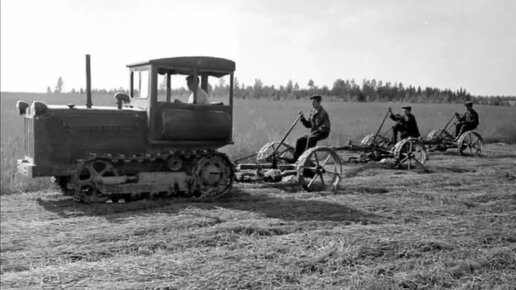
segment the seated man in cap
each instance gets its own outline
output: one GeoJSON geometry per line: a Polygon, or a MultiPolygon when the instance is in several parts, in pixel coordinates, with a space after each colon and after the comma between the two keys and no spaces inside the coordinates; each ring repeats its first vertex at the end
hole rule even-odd
{"type": "Polygon", "coordinates": [[[390,118],[398,123],[392,127],[393,133],[392,143],[393,145],[397,143],[397,139],[398,131],[400,134],[400,138],[403,139],[410,137],[416,138],[420,137],[420,135],[417,124],[416,120],[413,114],[411,114],[411,106],[402,107],[404,114],[403,116],[399,114],[393,114],[391,109],[389,107],[390,118]]]}
{"type": "Polygon", "coordinates": [[[465,115],[460,115],[459,113],[455,113],[456,118],[460,121],[457,123],[456,128],[455,135],[457,139],[462,133],[463,133],[467,131],[473,130],[477,128],[479,124],[479,118],[478,114],[473,108],[473,103],[471,102],[466,102],[465,104],[467,111],[463,114],[465,115]]]}
{"type": "Polygon", "coordinates": [[[308,119],[305,118],[302,112],[299,112],[301,119],[300,119],[302,123],[306,128],[310,128],[311,133],[305,136],[301,137],[297,140],[295,150],[293,162],[297,161],[297,160],[302,154],[306,149],[311,148],[315,146],[319,140],[322,140],[328,137],[330,132],[330,122],[329,115],[325,109],[321,106],[322,96],[316,95],[311,97],[313,110],[312,110],[308,119]]]}

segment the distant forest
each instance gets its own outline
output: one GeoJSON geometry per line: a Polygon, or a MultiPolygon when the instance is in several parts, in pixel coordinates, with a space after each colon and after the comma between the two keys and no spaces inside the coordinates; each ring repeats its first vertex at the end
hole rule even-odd
{"type": "MultiPolygon", "coordinates": [[[[307,88],[300,88],[299,84],[290,81],[284,86],[277,87],[264,85],[260,80],[256,79],[253,86],[240,85],[236,80],[234,92],[236,98],[267,99],[279,100],[292,99],[303,99],[315,94],[324,96],[325,98],[337,101],[354,102],[393,102],[416,103],[462,103],[468,101],[473,101],[478,104],[484,104],[505,106],[516,105],[516,96],[474,96],[462,88],[456,91],[429,87],[415,87],[410,85],[405,87],[401,82],[397,83],[385,82],[373,80],[363,80],[361,84],[357,84],[354,79],[350,80],[337,79],[331,88],[324,86],[320,87],[316,86],[312,80],[308,81],[307,88]]],[[[216,95],[223,89],[219,86],[213,87],[213,94],[216,95]]]]}
{"type": "MultiPolygon", "coordinates": [[[[334,82],[332,87],[324,86],[320,87],[315,84],[313,80],[308,81],[306,87],[301,88],[299,84],[290,80],[286,85],[282,85],[278,87],[264,85],[261,80],[255,79],[253,86],[239,83],[235,78],[234,98],[245,99],[288,100],[299,99],[305,99],[312,95],[322,95],[326,101],[363,102],[392,102],[415,103],[463,103],[467,101],[472,101],[478,104],[482,104],[502,106],[516,106],[516,96],[474,96],[462,88],[456,91],[448,89],[441,89],[433,87],[406,86],[399,82],[392,83],[373,80],[363,80],[359,85],[354,79],[348,80],[338,79],[334,82]]],[[[227,93],[229,88],[227,83],[222,82],[213,86],[210,84],[208,90],[211,95],[216,96],[221,96],[227,93]]],[[[123,91],[125,89],[114,89],[110,90],[93,90],[98,93],[111,93],[123,91]]],[[[178,89],[178,93],[187,93],[185,89],[178,89]]]]}

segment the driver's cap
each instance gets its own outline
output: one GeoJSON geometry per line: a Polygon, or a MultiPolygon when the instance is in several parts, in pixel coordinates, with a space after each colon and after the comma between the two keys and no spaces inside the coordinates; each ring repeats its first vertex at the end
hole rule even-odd
{"type": "Polygon", "coordinates": [[[320,102],[322,99],[323,98],[319,95],[314,95],[309,98],[312,100],[316,100],[320,102]]]}

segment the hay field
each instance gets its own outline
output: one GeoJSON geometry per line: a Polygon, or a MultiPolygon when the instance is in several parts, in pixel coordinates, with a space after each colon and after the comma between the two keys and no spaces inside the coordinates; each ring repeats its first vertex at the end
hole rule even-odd
{"type": "MultiPolygon", "coordinates": [[[[233,158],[244,156],[254,153],[264,144],[273,140],[279,140],[297,116],[297,111],[303,111],[308,114],[310,107],[310,102],[304,101],[236,100],[235,105],[234,128],[233,133],[235,144],[221,149],[233,158]]],[[[41,100],[49,104],[85,104],[85,96],[76,94],[1,93],[1,190],[2,194],[15,192],[47,189],[51,186],[47,179],[31,180],[15,174],[15,165],[16,159],[22,158],[23,152],[23,120],[16,112],[15,105],[16,101],[22,99],[27,101],[41,100]]],[[[356,142],[366,135],[375,132],[385,114],[387,107],[392,107],[394,111],[401,111],[401,103],[357,103],[329,102],[323,104],[330,113],[332,125],[332,133],[328,139],[321,144],[334,145],[344,144],[349,140],[356,142]]],[[[479,106],[475,108],[480,114],[481,123],[479,130],[487,141],[502,141],[510,143],[516,142],[516,107],[479,106]]],[[[421,133],[426,135],[431,129],[443,127],[455,111],[463,112],[465,108],[461,105],[441,104],[412,104],[414,113],[417,119],[421,133]]],[[[114,105],[114,98],[110,95],[93,95],[93,105],[114,105]]],[[[292,145],[298,136],[307,131],[299,124],[286,141],[292,145]]],[[[391,121],[387,119],[384,131],[393,125],[391,121]]]]}
{"type": "Polygon", "coordinates": [[[185,199],[143,201],[121,204],[84,205],[51,190],[0,196],[1,218],[1,247],[0,288],[5,289],[328,289],[513,289],[516,284],[516,199],[514,191],[516,180],[516,145],[491,144],[486,147],[486,157],[460,157],[453,153],[433,155],[428,164],[428,172],[392,170],[389,166],[370,164],[348,172],[338,192],[306,193],[291,185],[240,184],[227,196],[215,202],[194,202],[185,199]]]}

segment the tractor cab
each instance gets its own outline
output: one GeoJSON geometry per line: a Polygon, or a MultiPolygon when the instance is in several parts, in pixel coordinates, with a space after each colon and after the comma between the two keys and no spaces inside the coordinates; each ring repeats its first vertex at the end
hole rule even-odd
{"type": "Polygon", "coordinates": [[[148,138],[151,146],[156,149],[170,147],[206,147],[215,149],[232,143],[232,127],[233,85],[235,66],[234,62],[226,59],[210,57],[176,57],[172,58],[156,59],[145,62],[128,65],[130,72],[130,86],[129,97],[119,98],[119,103],[124,102],[126,107],[139,108],[147,111],[148,138]]]}

